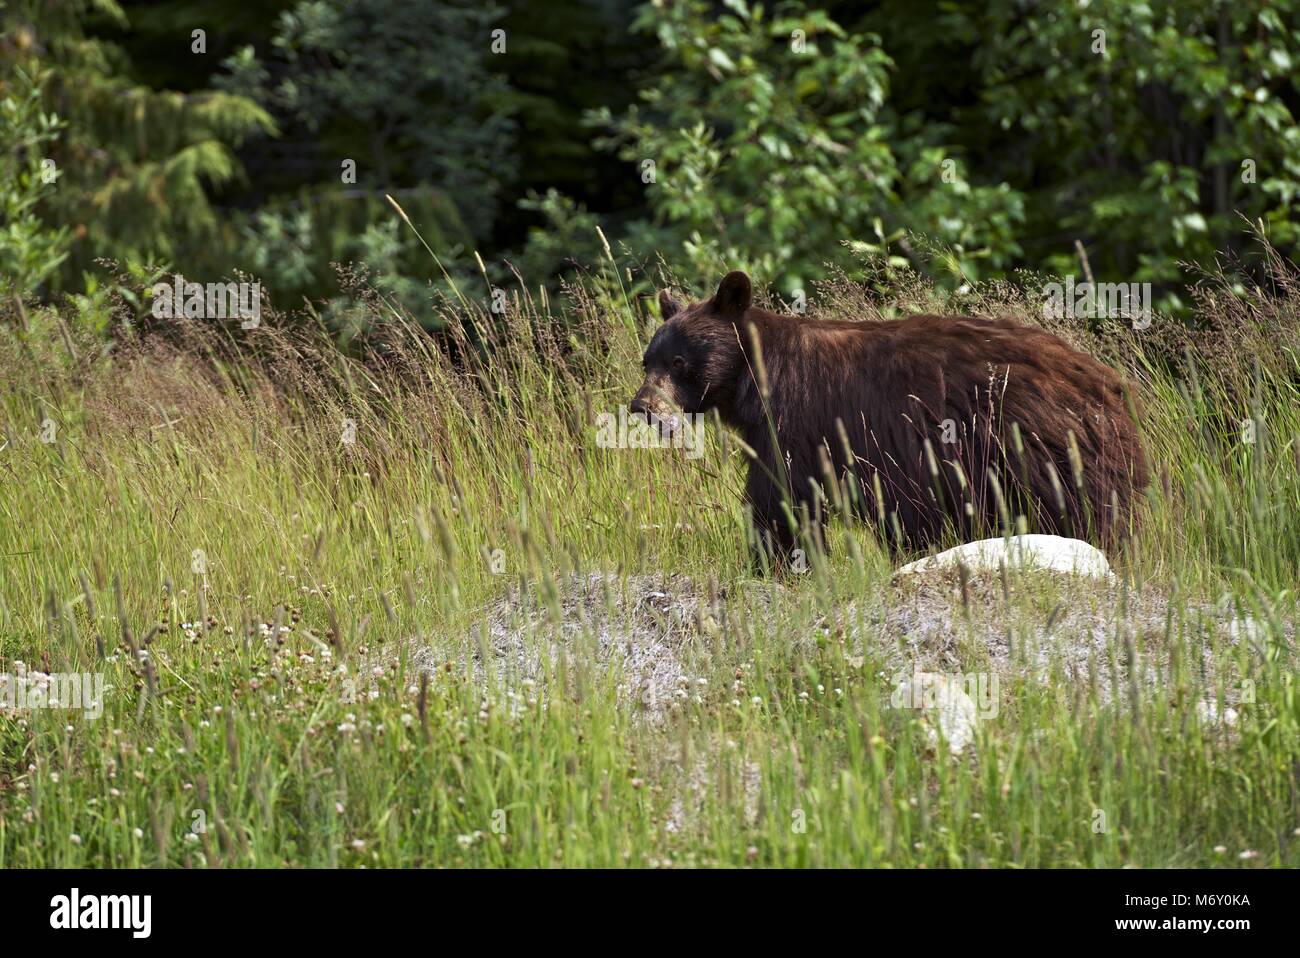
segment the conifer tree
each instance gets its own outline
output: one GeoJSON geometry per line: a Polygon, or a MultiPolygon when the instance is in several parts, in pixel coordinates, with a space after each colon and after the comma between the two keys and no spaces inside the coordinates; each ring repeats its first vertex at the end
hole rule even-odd
{"type": "MultiPolygon", "coordinates": [[[[95,17],[125,25],[127,16],[114,0],[8,0],[1,11],[4,38],[0,45],[0,82],[8,92],[21,72],[49,71],[50,79],[43,89],[43,109],[61,117],[66,124],[57,140],[49,143],[50,158],[59,172],[57,185],[42,202],[39,214],[50,224],[65,225],[71,230],[70,254],[50,280],[51,287],[64,289],[80,287],[83,274],[100,256],[118,261],[150,261],[198,268],[219,262],[218,251],[229,246],[237,231],[215,209],[208,190],[236,181],[243,172],[234,151],[250,134],[274,132],[271,114],[247,97],[216,90],[185,92],[152,89],[135,81],[130,64],[117,45],[89,35],[85,26],[95,17]]],[[[203,57],[206,45],[204,33],[176,31],[175,57],[203,57]]]]}

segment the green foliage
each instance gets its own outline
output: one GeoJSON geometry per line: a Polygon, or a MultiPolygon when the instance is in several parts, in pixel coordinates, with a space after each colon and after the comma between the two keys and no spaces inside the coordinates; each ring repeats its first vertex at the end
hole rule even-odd
{"type": "Polygon", "coordinates": [[[1292,251],[1300,238],[1294,209],[1300,188],[1300,132],[1294,120],[1300,92],[1292,66],[1300,56],[1297,3],[1249,3],[1048,0],[1027,11],[1013,0],[977,5],[889,0],[865,11],[845,5],[854,22],[789,1],[767,8],[737,0],[718,8],[698,1],[644,4],[633,27],[656,38],[663,55],[635,110],[594,115],[623,160],[656,166],[646,193],[652,219],[630,230],[637,246],[658,248],[699,275],[743,265],[789,289],[824,273],[824,263],[844,264],[835,247],[919,269],[935,258],[950,283],[1004,274],[1014,267],[1077,272],[1076,239],[1098,279],[1155,283],[1175,309],[1187,262],[1246,254],[1245,219],[1264,223],[1273,243],[1292,251]]]}
{"type": "Polygon", "coordinates": [[[592,120],[612,133],[603,141],[643,172],[653,221],[634,232],[634,245],[655,244],[671,260],[683,260],[692,272],[713,275],[725,268],[746,267],[791,291],[822,275],[843,242],[908,228],[952,249],[951,273],[972,278],[1008,266],[1019,251],[1014,230],[1021,217],[1021,198],[1003,185],[977,186],[968,181],[959,162],[960,150],[942,124],[919,128],[889,108],[891,59],[874,34],[850,33],[824,13],[797,3],[781,3],[773,16],[766,7],[732,0],[720,16],[703,0],[645,5],[632,28],[656,36],[665,58],[639,106],[616,118],[607,111],[594,113],[592,120]]]}
{"type": "MultiPolygon", "coordinates": [[[[491,282],[548,283],[603,256],[602,235],[644,265],[659,259],[693,279],[742,266],[787,294],[842,270],[860,279],[902,269],[926,273],[947,291],[1015,271],[1092,272],[1099,281],[1152,282],[1163,307],[1186,314],[1187,262],[1226,261],[1244,290],[1261,269],[1244,236],[1248,220],[1288,255],[1300,247],[1300,84],[1300,0],[1232,4],[1209,0],[1045,0],[1028,8],[1014,0],[971,5],[932,0],[843,3],[581,0],[553,18],[542,0],[496,6],[394,0],[248,0],[211,32],[207,58],[189,53],[189,31],[207,15],[200,0],[141,0],[127,17],[112,0],[13,0],[4,7],[4,73],[51,71],[40,110],[66,124],[43,143],[59,174],[38,201],[18,172],[3,183],[10,254],[33,257],[10,269],[41,294],[80,289],[101,260],[171,266],[194,277],[254,273],[282,305],[339,295],[337,267],[382,255],[369,265],[382,291],[421,314],[429,281],[480,279],[479,253],[491,282]],[[397,192],[439,260],[433,265],[412,232],[396,228],[384,194],[397,192]],[[68,256],[51,272],[40,265],[58,256],[63,228],[68,256]],[[493,52],[495,29],[505,29],[505,52],[493,52]],[[355,161],[355,183],[342,176],[344,160],[355,161]]],[[[17,104],[21,80],[4,87],[17,104]]]]}
{"type": "Polygon", "coordinates": [[[84,33],[84,22],[92,10],[123,19],[115,4],[78,0],[57,4],[20,0],[10,3],[3,14],[6,33],[15,39],[0,51],[6,71],[41,64],[55,77],[45,93],[46,108],[57,112],[67,123],[51,154],[62,174],[42,208],[47,222],[72,228],[73,244],[62,271],[49,280],[56,288],[75,288],[97,258],[144,261],[210,262],[212,249],[220,249],[230,228],[212,201],[212,191],[237,180],[243,171],[234,151],[250,134],[274,132],[272,117],[249,99],[211,90],[186,93],[154,90],[135,83],[120,48],[84,33]]]}
{"type": "MultiPolygon", "coordinates": [[[[351,267],[369,271],[364,279],[377,290],[391,296],[417,318],[428,315],[428,280],[438,270],[415,235],[401,223],[383,194],[343,187],[276,199],[241,220],[241,266],[275,292],[275,302],[291,306],[318,295],[321,290],[336,290],[356,277],[351,267]]],[[[434,249],[464,250],[470,242],[467,228],[459,221],[457,209],[440,189],[396,190],[397,199],[434,249]]]]}
{"type": "Polygon", "coordinates": [[[512,124],[504,108],[505,84],[487,70],[491,28],[502,11],[491,5],[460,3],[419,4],[401,0],[304,0],[280,15],[271,40],[274,56],[260,56],[246,47],[225,62],[230,72],[224,86],[247,94],[276,114],[318,135],[320,147],[335,159],[322,170],[338,171],[343,159],[355,160],[357,183],[378,193],[399,186],[434,183],[455,201],[459,218],[476,237],[483,237],[492,225],[502,182],[512,176],[512,124]]]}
{"type": "Polygon", "coordinates": [[[45,111],[42,105],[42,88],[48,80],[48,73],[31,74],[17,67],[9,75],[0,91],[0,194],[0,283],[11,284],[19,294],[28,294],[45,281],[66,258],[70,235],[66,227],[49,227],[37,214],[38,205],[53,192],[61,171],[47,154],[64,124],[56,115],[45,111]]]}
{"type": "Polygon", "coordinates": [[[1299,105],[1296,63],[1300,61],[1300,5],[1292,0],[1232,4],[1215,0],[1106,0],[1085,4],[1060,0],[1037,4],[1031,17],[1015,0],[995,0],[978,5],[948,4],[933,33],[961,37],[968,46],[979,103],[971,109],[980,124],[999,133],[980,165],[986,175],[1007,177],[1025,196],[1029,256],[1034,264],[1061,271],[1073,268],[1070,241],[1082,239],[1097,274],[1168,285],[1184,279],[1183,261],[1209,263],[1224,252],[1242,253],[1249,244],[1241,217],[1265,223],[1273,243],[1292,250],[1300,236],[1295,216],[1300,190],[1300,133],[1294,113],[1299,105]]]}
{"type": "Polygon", "coordinates": [[[551,189],[543,195],[532,193],[518,202],[522,208],[539,214],[543,222],[528,231],[527,239],[519,255],[510,259],[526,282],[542,281],[562,273],[574,264],[594,264],[600,257],[599,219],[572,198],[551,189]]]}

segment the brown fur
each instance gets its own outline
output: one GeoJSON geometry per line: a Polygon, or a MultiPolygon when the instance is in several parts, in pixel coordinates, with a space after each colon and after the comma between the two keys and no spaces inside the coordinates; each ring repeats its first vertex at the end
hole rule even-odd
{"type": "Polygon", "coordinates": [[[827,489],[865,518],[882,522],[890,547],[916,549],[936,542],[947,531],[966,539],[1004,529],[996,490],[1001,488],[1009,515],[1026,515],[1031,530],[1092,539],[1111,549],[1121,543],[1134,524],[1137,494],[1147,483],[1147,469],[1125,385],[1114,371],[1041,329],[975,317],[920,315],[883,323],[846,323],[777,314],[750,306],[750,283],[744,273],[731,273],[711,300],[683,308],[661,293],[665,321],[645,352],[646,380],[631,404],[632,411],[663,417],[676,410],[697,414],[714,408],[755,452],[746,489],[756,530],[778,559],[795,546],[797,522],[820,548],[827,489]],[[1082,468],[1080,488],[1071,460],[1071,436],[1082,468]],[[765,373],[767,396],[759,390],[765,373]]]}

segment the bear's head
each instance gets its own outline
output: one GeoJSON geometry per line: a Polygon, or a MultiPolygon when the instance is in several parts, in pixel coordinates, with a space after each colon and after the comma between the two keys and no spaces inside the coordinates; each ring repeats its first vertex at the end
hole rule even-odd
{"type": "Polygon", "coordinates": [[[752,292],[750,278],[743,272],[735,271],[725,275],[712,299],[689,305],[680,304],[665,290],[660,292],[659,300],[663,322],[650,341],[643,358],[644,380],[628,407],[631,412],[659,422],[662,429],[671,433],[678,428],[678,414],[701,414],[717,407],[724,420],[730,419],[731,408],[744,368],[742,319],[750,307],[752,292]]]}

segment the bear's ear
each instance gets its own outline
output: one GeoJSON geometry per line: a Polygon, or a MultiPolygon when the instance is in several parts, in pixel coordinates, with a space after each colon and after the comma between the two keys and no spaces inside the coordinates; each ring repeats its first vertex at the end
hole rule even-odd
{"type": "Polygon", "coordinates": [[[682,306],[672,295],[666,288],[659,291],[658,300],[662,320],[666,321],[670,319],[681,310],[682,306]]]}
{"type": "Polygon", "coordinates": [[[752,295],[751,281],[745,273],[740,271],[729,272],[722,280],[714,298],[714,306],[721,315],[738,316],[744,313],[750,307],[752,295]]]}

